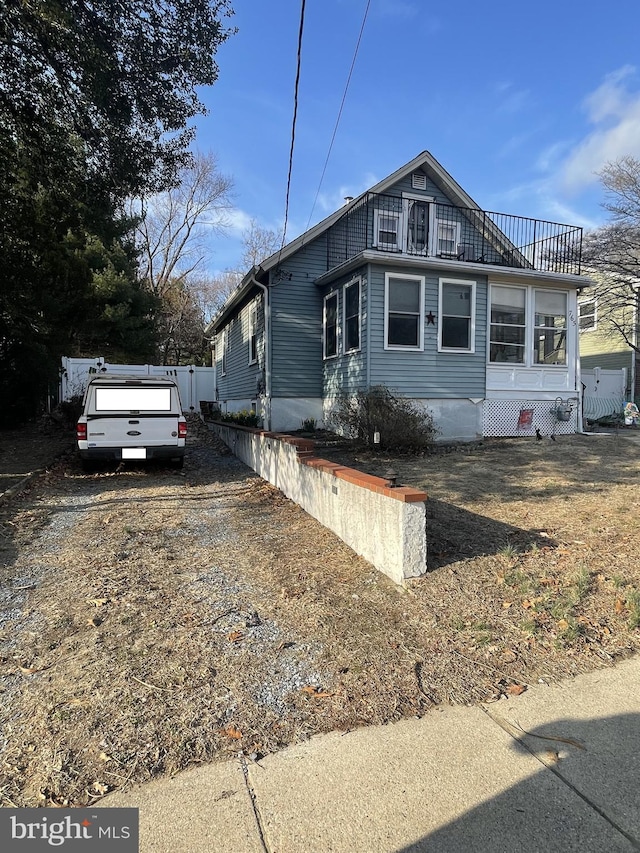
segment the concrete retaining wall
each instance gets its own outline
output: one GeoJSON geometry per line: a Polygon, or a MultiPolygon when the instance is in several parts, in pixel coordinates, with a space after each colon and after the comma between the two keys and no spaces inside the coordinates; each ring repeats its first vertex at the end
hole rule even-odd
{"type": "Polygon", "coordinates": [[[315,457],[314,441],[295,438],[291,436],[217,423],[210,426],[239,458],[325,526],[333,531],[356,552],[397,583],[402,583],[404,579],[418,576],[426,572],[426,493],[403,486],[393,488],[383,479],[315,457]]]}

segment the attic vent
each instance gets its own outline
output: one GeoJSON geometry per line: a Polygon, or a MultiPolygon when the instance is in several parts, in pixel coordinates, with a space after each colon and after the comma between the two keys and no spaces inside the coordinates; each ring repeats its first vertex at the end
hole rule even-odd
{"type": "Polygon", "coordinates": [[[414,189],[427,190],[427,176],[423,173],[412,173],[412,188],[414,189]]]}

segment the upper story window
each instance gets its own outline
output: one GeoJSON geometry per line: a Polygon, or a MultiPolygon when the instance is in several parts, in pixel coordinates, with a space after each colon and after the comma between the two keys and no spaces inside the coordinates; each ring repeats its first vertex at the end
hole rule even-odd
{"type": "Polygon", "coordinates": [[[474,352],[475,348],[475,282],[449,279],[440,279],[439,286],[440,291],[439,298],[440,309],[439,314],[439,351],[474,352]]]}
{"type": "Polygon", "coordinates": [[[542,364],[565,365],[567,361],[567,296],[566,292],[541,291],[535,291],[534,295],[535,303],[534,354],[535,363],[542,364]]]}
{"type": "Polygon", "coordinates": [[[385,349],[407,349],[422,350],[424,339],[424,277],[411,275],[398,275],[390,273],[385,273],[385,349]]]}
{"type": "Polygon", "coordinates": [[[456,222],[438,219],[436,223],[436,255],[457,256],[458,250],[458,245],[460,242],[460,224],[456,222]]]}
{"type": "Polygon", "coordinates": [[[251,305],[249,311],[249,328],[248,332],[249,336],[249,364],[253,364],[257,362],[257,304],[255,300],[251,305]]]}
{"type": "Polygon", "coordinates": [[[324,300],[323,323],[323,356],[325,359],[335,357],[338,353],[338,293],[334,292],[326,296],[324,300]]]}
{"type": "Polygon", "coordinates": [[[360,349],[361,326],[361,283],[359,278],[343,286],[344,321],[343,325],[344,331],[344,353],[356,351],[360,349]]]}
{"type": "Polygon", "coordinates": [[[595,329],[597,325],[597,310],[596,299],[579,302],[578,308],[579,312],[579,328],[580,332],[590,331],[595,329]]]}
{"type": "Polygon", "coordinates": [[[389,211],[385,210],[376,210],[374,220],[374,244],[376,248],[386,250],[397,251],[401,249],[402,241],[402,218],[400,212],[389,211]]]}
{"type": "Polygon", "coordinates": [[[564,291],[554,291],[523,287],[491,285],[489,361],[493,363],[507,362],[528,366],[541,365],[565,366],[567,362],[567,338],[568,294],[564,291]]]}

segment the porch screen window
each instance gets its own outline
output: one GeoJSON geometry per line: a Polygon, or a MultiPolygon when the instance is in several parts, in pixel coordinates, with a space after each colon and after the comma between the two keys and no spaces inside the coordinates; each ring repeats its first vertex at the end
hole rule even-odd
{"type": "Polygon", "coordinates": [[[344,286],[344,351],[348,352],[360,350],[360,281],[359,279],[344,286]]]}
{"type": "Polygon", "coordinates": [[[250,306],[249,317],[249,364],[257,363],[257,306],[255,302],[250,306]]]}
{"type": "Polygon", "coordinates": [[[566,341],[567,335],[567,297],[565,293],[561,293],[546,291],[535,291],[534,361],[538,364],[566,365],[567,361],[566,341]]]}
{"type": "Polygon", "coordinates": [[[596,328],[596,300],[590,300],[579,304],[579,328],[580,332],[592,330],[596,328]]]}
{"type": "Polygon", "coordinates": [[[473,351],[474,289],[474,283],[467,283],[451,281],[441,281],[441,292],[440,297],[441,311],[440,348],[462,351],[473,351]]]}
{"type": "Polygon", "coordinates": [[[526,310],[525,311],[526,293],[525,289],[511,287],[493,286],[491,292],[490,362],[496,362],[525,363],[525,356],[526,310]]]}
{"type": "Polygon", "coordinates": [[[323,343],[324,353],[324,358],[328,358],[336,356],[338,351],[338,293],[333,293],[324,298],[324,339],[323,343]]]}
{"type": "Polygon", "coordinates": [[[421,349],[423,345],[423,321],[424,279],[420,277],[399,277],[386,274],[386,346],[421,349]]]}

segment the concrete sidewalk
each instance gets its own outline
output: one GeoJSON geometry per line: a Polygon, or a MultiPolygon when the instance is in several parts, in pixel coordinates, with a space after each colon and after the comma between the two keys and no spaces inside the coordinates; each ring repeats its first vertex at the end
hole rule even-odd
{"type": "Polygon", "coordinates": [[[536,686],[520,696],[481,707],[444,707],[420,719],[320,737],[269,756],[256,765],[242,758],[197,769],[105,798],[101,807],[127,806],[140,808],[140,850],[144,853],[268,853],[394,853],[494,851],[610,853],[640,849],[640,656],[611,668],[584,675],[555,686],[536,686]]]}

